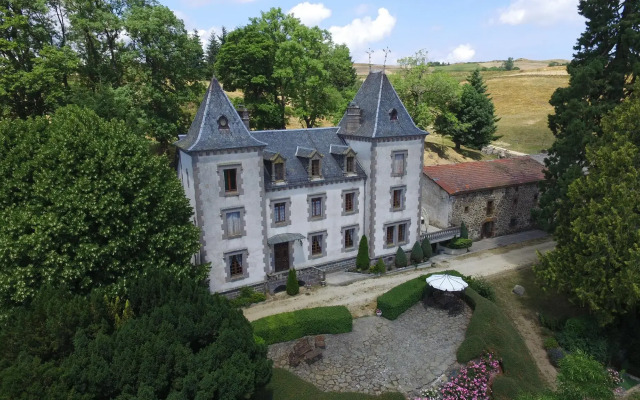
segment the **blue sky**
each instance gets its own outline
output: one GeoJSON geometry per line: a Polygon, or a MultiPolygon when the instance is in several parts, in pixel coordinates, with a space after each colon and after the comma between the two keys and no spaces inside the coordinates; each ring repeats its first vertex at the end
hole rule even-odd
{"type": "Polygon", "coordinates": [[[175,12],[189,30],[197,29],[205,40],[211,31],[219,31],[223,25],[229,30],[246,25],[251,17],[258,17],[260,12],[279,6],[284,12],[291,12],[308,26],[316,25],[331,32],[334,41],[347,44],[355,62],[367,62],[366,50],[373,49],[372,62],[381,64],[384,57],[382,49],[390,48],[388,64],[395,64],[398,58],[409,56],[422,49],[428,51],[428,60],[455,62],[503,60],[509,57],[542,60],[559,58],[571,60],[577,38],[584,29],[584,20],[577,12],[578,0],[419,0],[369,1],[329,0],[320,1],[214,0],[158,0],[175,12]]]}

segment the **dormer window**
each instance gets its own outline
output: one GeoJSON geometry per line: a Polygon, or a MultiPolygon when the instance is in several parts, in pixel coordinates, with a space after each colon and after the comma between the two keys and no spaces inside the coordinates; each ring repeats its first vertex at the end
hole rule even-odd
{"type": "Polygon", "coordinates": [[[394,108],[389,111],[390,120],[392,121],[396,121],[398,118],[398,114],[396,109],[394,108]]]}
{"type": "Polygon", "coordinates": [[[218,122],[218,128],[221,129],[229,129],[228,120],[224,115],[223,115],[219,117],[218,122]]]}
{"type": "Polygon", "coordinates": [[[284,162],[277,162],[273,164],[273,169],[274,179],[276,182],[280,182],[285,180],[285,167],[284,162]]]}
{"type": "Polygon", "coordinates": [[[321,176],[321,168],[320,159],[312,159],[310,160],[311,166],[310,165],[311,173],[311,177],[314,178],[320,178],[321,176]]]}
{"type": "Polygon", "coordinates": [[[351,156],[347,156],[345,162],[345,170],[347,174],[354,174],[355,172],[355,157],[351,156]]]}

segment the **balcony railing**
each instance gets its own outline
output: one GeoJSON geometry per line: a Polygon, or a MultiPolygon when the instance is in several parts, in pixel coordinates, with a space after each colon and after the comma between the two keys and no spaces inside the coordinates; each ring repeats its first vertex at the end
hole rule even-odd
{"type": "Polygon", "coordinates": [[[421,239],[422,241],[425,237],[428,238],[430,243],[436,243],[441,242],[452,239],[457,236],[460,237],[460,227],[450,227],[452,228],[447,228],[436,232],[432,232],[421,234],[421,239]]]}

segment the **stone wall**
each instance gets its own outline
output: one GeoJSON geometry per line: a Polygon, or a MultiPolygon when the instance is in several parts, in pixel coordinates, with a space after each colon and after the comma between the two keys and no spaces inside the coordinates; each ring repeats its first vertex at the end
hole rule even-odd
{"type": "Polygon", "coordinates": [[[537,207],[539,192],[537,183],[530,183],[521,185],[452,196],[453,200],[452,208],[451,225],[458,226],[464,221],[469,231],[469,238],[476,240],[484,236],[482,230],[485,223],[493,222],[493,236],[500,236],[530,229],[534,227],[531,217],[531,209],[537,207]],[[487,209],[489,201],[493,201],[493,211],[487,209]]]}

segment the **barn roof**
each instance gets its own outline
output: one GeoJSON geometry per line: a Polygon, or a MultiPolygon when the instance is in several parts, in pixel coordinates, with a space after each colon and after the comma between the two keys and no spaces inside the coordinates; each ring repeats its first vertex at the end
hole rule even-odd
{"type": "Polygon", "coordinates": [[[423,167],[423,173],[449,194],[453,195],[477,191],[518,185],[540,181],[544,179],[543,166],[529,156],[503,159],[487,161],[469,162],[455,164],[423,167]]]}

